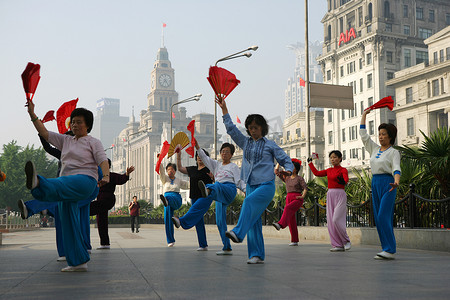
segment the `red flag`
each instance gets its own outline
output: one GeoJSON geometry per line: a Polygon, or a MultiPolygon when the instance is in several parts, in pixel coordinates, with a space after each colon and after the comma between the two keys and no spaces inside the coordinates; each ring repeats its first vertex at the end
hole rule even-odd
{"type": "Polygon", "coordinates": [[[237,123],[241,124],[241,122],[238,116],[237,117],[237,123]]]}
{"type": "Polygon", "coordinates": [[[41,121],[43,123],[45,123],[49,121],[55,120],[54,114],[54,110],[51,110],[47,112],[44,117],[41,121]]]}
{"type": "Polygon", "coordinates": [[[378,102],[367,108],[365,110],[381,108],[386,107],[390,110],[393,111],[394,101],[391,96],[387,96],[378,101],[378,102]]]}
{"type": "Polygon", "coordinates": [[[126,140],[127,139],[123,138],[123,142],[126,142],[126,140]]]}
{"type": "Polygon", "coordinates": [[[22,78],[24,88],[26,95],[27,100],[33,101],[32,100],[36,89],[40,79],[40,65],[29,62],[21,76],[22,78]]]}
{"type": "Polygon", "coordinates": [[[299,82],[300,86],[305,87],[305,82],[300,76],[300,78],[299,82]]]}
{"type": "Polygon", "coordinates": [[[72,112],[76,107],[77,101],[78,103],[78,97],[77,99],[66,102],[57,110],[56,117],[57,124],[59,133],[63,134],[69,130],[70,130],[70,116],[72,112]]]}
{"type": "Polygon", "coordinates": [[[167,26],[166,23],[163,23],[163,28],[165,28],[167,26]]]}
{"type": "Polygon", "coordinates": [[[161,163],[163,159],[167,154],[169,150],[170,146],[170,145],[166,140],[163,144],[155,169],[155,170],[159,175],[160,173],[160,171],[159,171],[161,163]]]}
{"type": "Polygon", "coordinates": [[[172,118],[174,118],[175,120],[176,117],[173,111],[172,114],[172,118]]]}
{"type": "Polygon", "coordinates": [[[194,139],[195,125],[195,120],[193,120],[188,124],[187,128],[191,133],[191,146],[189,147],[185,150],[191,157],[192,159],[194,156],[194,150],[196,142],[195,137],[194,139]]]}

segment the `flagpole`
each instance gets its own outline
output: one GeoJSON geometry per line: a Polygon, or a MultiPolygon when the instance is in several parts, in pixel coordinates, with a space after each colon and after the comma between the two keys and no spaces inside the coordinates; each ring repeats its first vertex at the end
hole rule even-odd
{"type": "MultiPolygon", "coordinates": [[[[305,99],[306,111],[305,115],[306,121],[306,138],[307,154],[307,158],[311,156],[310,128],[310,112],[309,89],[309,48],[308,25],[308,0],[305,0],[305,59],[305,99]]],[[[312,177],[310,168],[306,168],[306,177],[308,182],[312,177]]]]}
{"type": "Polygon", "coordinates": [[[161,48],[164,48],[164,27],[165,23],[163,23],[162,26],[161,41],[161,48]]]}

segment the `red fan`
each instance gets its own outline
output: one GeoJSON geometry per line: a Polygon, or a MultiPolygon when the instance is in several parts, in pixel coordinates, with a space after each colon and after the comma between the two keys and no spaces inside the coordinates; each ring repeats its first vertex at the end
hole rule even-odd
{"type": "Polygon", "coordinates": [[[209,70],[209,76],[207,78],[215,93],[217,100],[221,102],[229,95],[240,82],[234,74],[223,68],[217,67],[212,65],[209,70]]]}
{"type": "Polygon", "coordinates": [[[77,101],[78,103],[78,97],[77,99],[66,102],[57,110],[56,117],[58,129],[59,133],[63,134],[70,130],[70,116],[72,112],[76,107],[77,101]]]}
{"type": "Polygon", "coordinates": [[[191,157],[192,159],[194,156],[194,151],[196,142],[194,137],[195,127],[195,120],[193,120],[188,124],[187,128],[191,133],[191,146],[189,147],[185,150],[191,157]]]}
{"type": "Polygon", "coordinates": [[[392,111],[393,110],[394,102],[394,101],[391,96],[386,96],[388,97],[383,98],[373,105],[365,109],[366,110],[371,110],[379,108],[387,107],[388,109],[392,111]]]}
{"type": "Polygon", "coordinates": [[[158,160],[156,165],[155,170],[159,175],[160,173],[160,166],[163,159],[167,154],[169,150],[170,146],[170,145],[166,140],[163,144],[161,151],[159,155],[158,160]]]}
{"type": "Polygon", "coordinates": [[[24,88],[26,95],[27,100],[32,101],[36,89],[40,79],[40,65],[29,62],[21,76],[22,78],[24,88]]]}
{"type": "Polygon", "coordinates": [[[41,121],[43,123],[45,123],[49,121],[55,120],[54,114],[54,110],[51,110],[47,112],[44,117],[41,121]]]}

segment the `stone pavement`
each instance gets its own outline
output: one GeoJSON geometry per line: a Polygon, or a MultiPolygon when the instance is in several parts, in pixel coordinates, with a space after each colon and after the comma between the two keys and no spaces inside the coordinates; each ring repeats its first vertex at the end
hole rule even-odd
{"type": "MultiPolygon", "coordinates": [[[[266,263],[262,265],[247,265],[247,243],[232,244],[234,256],[218,256],[214,253],[222,247],[217,232],[208,232],[209,251],[198,253],[195,230],[183,231],[179,229],[175,230],[176,244],[174,248],[167,248],[163,226],[154,225],[141,229],[140,233],[132,234],[128,228],[110,228],[111,250],[93,250],[87,273],[61,273],[60,269],[67,264],[56,261],[55,229],[43,229],[3,234],[3,244],[0,248],[0,299],[286,299],[290,298],[299,299],[449,299],[450,287],[448,280],[450,273],[450,252],[444,252],[398,249],[397,259],[393,261],[379,261],[372,258],[380,249],[374,246],[355,246],[349,251],[341,253],[331,253],[327,243],[304,240],[299,247],[288,247],[289,240],[278,238],[266,238],[266,263]]],[[[92,242],[94,249],[99,246],[97,230],[92,228],[92,242]]]]}

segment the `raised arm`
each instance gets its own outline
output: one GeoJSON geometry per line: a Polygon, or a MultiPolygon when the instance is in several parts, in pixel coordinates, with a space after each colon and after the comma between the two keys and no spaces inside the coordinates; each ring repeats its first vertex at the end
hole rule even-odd
{"type": "Polygon", "coordinates": [[[211,173],[215,174],[219,164],[220,164],[218,161],[214,160],[207,156],[203,149],[198,148],[197,151],[198,155],[205,165],[210,171],[211,173]]]}
{"type": "Polygon", "coordinates": [[[364,111],[361,118],[360,129],[360,136],[364,146],[369,153],[372,154],[373,150],[377,147],[377,145],[370,137],[367,132],[366,125],[366,117],[371,111],[372,110],[367,110],[365,111],[364,111]]]}
{"type": "Polygon", "coordinates": [[[227,106],[225,100],[221,102],[216,101],[216,102],[222,109],[223,117],[223,121],[226,128],[227,132],[231,137],[236,144],[242,149],[244,149],[247,138],[236,126],[232,121],[230,116],[228,112],[227,106]]]}
{"type": "Polygon", "coordinates": [[[47,141],[48,141],[48,137],[49,135],[47,130],[44,125],[39,119],[35,113],[34,111],[35,107],[35,105],[32,101],[28,100],[27,99],[27,104],[26,104],[29,115],[34,126],[38,132],[40,136],[41,136],[47,141]]]}
{"type": "Polygon", "coordinates": [[[184,167],[182,166],[181,157],[181,151],[177,152],[177,165],[178,171],[179,171],[184,174],[188,174],[186,167],[184,167]]]}
{"type": "Polygon", "coordinates": [[[310,168],[313,174],[317,177],[323,177],[327,176],[327,170],[318,171],[315,167],[313,163],[312,164],[312,159],[311,161],[308,159],[309,162],[308,165],[310,168]]]}

